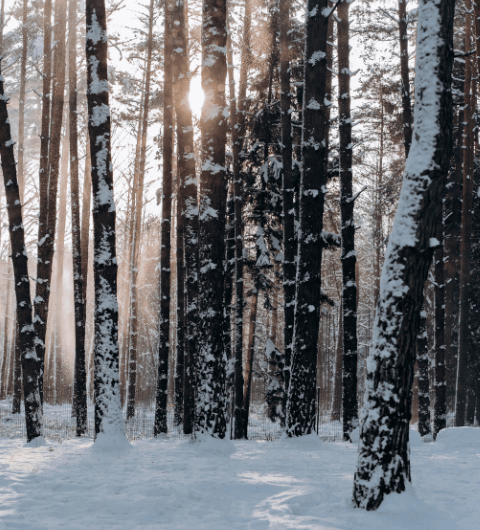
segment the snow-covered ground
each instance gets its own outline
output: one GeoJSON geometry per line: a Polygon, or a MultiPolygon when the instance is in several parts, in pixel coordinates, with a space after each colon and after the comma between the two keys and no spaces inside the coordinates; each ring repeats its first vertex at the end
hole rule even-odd
{"type": "Polygon", "coordinates": [[[86,439],[47,444],[36,448],[26,447],[21,440],[0,439],[0,528],[46,530],[61,529],[184,529],[227,530],[232,529],[411,530],[473,530],[480,527],[480,429],[448,429],[436,444],[421,443],[417,433],[413,433],[412,452],[413,489],[406,494],[390,496],[376,513],[368,513],[351,507],[350,498],[357,446],[351,444],[322,442],[316,435],[293,441],[264,442],[256,441],[238,442],[209,440],[192,444],[189,440],[144,440],[135,442],[127,450],[102,452],[86,439]]]}

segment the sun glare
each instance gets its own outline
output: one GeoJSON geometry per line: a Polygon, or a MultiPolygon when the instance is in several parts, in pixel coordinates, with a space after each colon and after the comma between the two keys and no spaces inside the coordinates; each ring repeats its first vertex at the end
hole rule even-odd
{"type": "Polygon", "coordinates": [[[200,76],[196,76],[191,80],[189,96],[189,103],[192,111],[195,117],[199,118],[201,114],[201,111],[204,100],[204,93],[201,87],[201,80],[200,76]]]}

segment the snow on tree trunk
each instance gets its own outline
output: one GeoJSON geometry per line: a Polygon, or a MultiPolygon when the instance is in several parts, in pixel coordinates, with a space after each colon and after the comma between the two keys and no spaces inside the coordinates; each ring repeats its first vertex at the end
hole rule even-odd
{"type": "Polygon", "coordinates": [[[322,231],[323,221],[324,200],[328,178],[327,164],[328,144],[328,124],[326,118],[327,106],[325,100],[327,65],[326,57],[328,18],[331,12],[327,0],[308,0],[306,15],[305,71],[303,111],[302,148],[302,163],[299,196],[300,207],[299,214],[298,247],[296,279],[295,317],[287,408],[287,431],[290,436],[299,436],[311,433],[314,427],[315,415],[317,351],[321,298],[322,231]]]}
{"type": "Polygon", "coordinates": [[[418,430],[421,436],[426,436],[431,433],[430,416],[429,370],[428,343],[426,323],[427,314],[423,308],[420,314],[419,332],[417,336],[417,352],[418,374],[418,430]]]}
{"type": "Polygon", "coordinates": [[[344,439],[349,440],[351,432],[355,429],[358,423],[357,382],[357,289],[355,272],[356,266],[355,235],[352,160],[352,126],[350,108],[350,79],[351,73],[349,67],[349,7],[348,0],[343,0],[338,7],[338,19],[337,23],[338,33],[339,87],[339,97],[338,101],[339,111],[340,145],[340,202],[342,223],[341,228],[341,255],[343,288],[342,289],[343,371],[343,431],[344,439]]]}
{"type": "Polygon", "coordinates": [[[160,267],[160,314],[158,356],[158,371],[157,375],[154,435],[157,436],[162,433],[167,433],[167,414],[168,370],[170,346],[169,342],[170,322],[170,289],[171,275],[170,262],[172,218],[172,172],[173,150],[173,92],[172,81],[173,77],[172,50],[172,38],[171,33],[172,21],[169,9],[170,4],[166,1],[165,6],[164,66],[163,135],[163,165],[161,207],[161,244],[159,269],[160,267]]]}
{"type": "Polygon", "coordinates": [[[86,40],[87,62],[87,82],[88,122],[90,145],[93,200],[94,248],[93,262],[94,266],[95,294],[94,312],[95,324],[95,431],[97,436],[103,434],[108,440],[121,439],[125,435],[120,401],[119,378],[118,318],[117,287],[117,262],[115,244],[115,206],[113,194],[113,180],[110,143],[111,139],[107,68],[107,39],[105,5],[104,0],[86,0],[86,15],[87,35],[86,40]]]}
{"type": "Polygon", "coordinates": [[[199,234],[199,342],[198,365],[198,399],[196,405],[196,429],[202,433],[208,433],[224,439],[226,426],[225,419],[225,389],[226,363],[223,336],[223,299],[225,246],[224,242],[226,199],[226,185],[225,150],[228,113],[225,98],[225,83],[227,70],[226,59],[226,0],[204,0],[202,24],[202,86],[205,96],[201,119],[202,150],[202,162],[200,183],[199,234]]]}
{"type": "Polygon", "coordinates": [[[375,322],[372,349],[367,361],[367,375],[358,462],[354,480],[353,500],[356,506],[369,510],[378,508],[386,494],[403,492],[411,479],[409,453],[409,427],[416,339],[418,335],[424,285],[432,258],[433,247],[437,244],[434,233],[440,216],[445,181],[450,159],[452,130],[451,76],[453,57],[453,25],[454,3],[448,0],[420,0],[417,35],[414,136],[406,166],[401,193],[392,231],[390,235],[381,280],[380,298],[375,322]]]}
{"type": "Polygon", "coordinates": [[[0,155],[5,188],[10,237],[12,264],[13,262],[15,292],[23,379],[24,399],[27,441],[42,436],[43,422],[40,392],[41,360],[36,351],[35,333],[32,318],[32,307],[30,293],[27,252],[25,245],[25,236],[19,190],[16,173],[16,165],[14,155],[14,141],[12,140],[7,108],[7,99],[4,94],[4,81],[0,70],[0,155]]]}

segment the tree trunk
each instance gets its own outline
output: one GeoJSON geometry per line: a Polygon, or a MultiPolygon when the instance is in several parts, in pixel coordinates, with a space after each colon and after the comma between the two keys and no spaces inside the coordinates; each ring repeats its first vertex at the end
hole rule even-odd
{"type": "MultiPolygon", "coordinates": [[[[235,90],[231,96],[232,141],[234,181],[234,210],[235,226],[234,230],[235,244],[235,414],[235,422],[234,439],[242,439],[246,430],[243,394],[244,379],[243,374],[243,313],[244,309],[243,256],[243,223],[242,219],[243,199],[242,155],[245,132],[245,103],[250,62],[251,20],[251,0],[245,0],[242,50],[240,71],[238,104],[234,96],[235,90]]],[[[230,77],[234,80],[232,68],[230,77]]]]}
{"type": "MultiPolygon", "coordinates": [[[[177,338],[176,345],[176,355],[174,385],[174,423],[178,426],[183,423],[184,376],[185,348],[185,328],[186,324],[185,313],[185,291],[184,238],[183,221],[181,213],[184,209],[183,188],[180,182],[180,177],[177,163],[177,197],[176,250],[177,308],[176,334],[177,338]]],[[[176,106],[175,111],[177,112],[176,106]]]]}
{"type": "Polygon", "coordinates": [[[417,346],[418,380],[418,431],[423,438],[431,433],[430,410],[429,368],[428,347],[426,313],[424,308],[422,308],[420,316],[419,332],[417,338],[417,346]]]}
{"type": "Polygon", "coordinates": [[[41,149],[40,203],[37,266],[37,276],[35,298],[35,315],[34,320],[37,337],[37,353],[40,359],[42,372],[40,382],[41,380],[40,397],[43,402],[43,378],[48,314],[51,285],[57,211],[56,205],[57,201],[61,135],[62,128],[65,82],[65,64],[66,48],[65,43],[67,2],[62,0],[57,2],[55,6],[54,46],[54,62],[51,105],[50,134],[48,145],[48,164],[45,171],[43,166],[43,154],[41,149]],[[46,179],[42,178],[45,173],[46,179]]]}
{"type": "MultiPolygon", "coordinates": [[[[460,306],[459,325],[458,364],[457,373],[455,426],[465,426],[465,413],[468,377],[467,363],[468,355],[468,337],[470,273],[471,236],[472,226],[473,179],[474,161],[474,141],[473,133],[475,109],[474,103],[471,99],[472,71],[472,59],[468,54],[465,58],[464,111],[464,119],[465,123],[464,134],[463,187],[461,237],[460,248],[460,279],[459,308],[460,306]]],[[[465,51],[470,50],[472,37],[471,27],[472,23],[471,8],[471,0],[466,0],[465,29],[465,51]]]]}
{"type": "MultiPolygon", "coordinates": [[[[87,271],[82,275],[82,259],[79,192],[77,104],[77,78],[76,49],[77,0],[69,0],[69,134],[70,156],[70,174],[72,229],[72,249],[74,304],[75,332],[75,353],[74,376],[73,409],[76,419],[76,433],[79,437],[87,431],[87,402],[85,348],[85,321],[86,299],[84,291],[84,283],[86,288],[87,271]]],[[[83,216],[89,218],[89,192],[88,197],[88,204],[83,216]]],[[[86,167],[89,161],[89,154],[87,152],[86,167]]],[[[86,238],[88,244],[88,228],[86,238]]]]}
{"type": "Polygon", "coordinates": [[[219,438],[224,438],[226,429],[225,414],[225,366],[223,342],[223,297],[224,275],[223,263],[225,252],[224,238],[226,201],[226,184],[225,153],[227,122],[226,118],[225,83],[227,70],[226,59],[226,0],[205,0],[203,6],[202,31],[202,86],[205,96],[201,119],[202,149],[202,167],[200,181],[199,232],[199,326],[198,395],[196,406],[196,429],[202,433],[208,433],[219,438]]]}
{"type": "Polygon", "coordinates": [[[357,379],[357,291],[355,271],[356,265],[355,236],[352,160],[352,126],[350,108],[350,79],[351,73],[349,67],[349,3],[345,0],[338,5],[338,18],[337,24],[338,38],[339,82],[339,92],[340,96],[338,100],[339,111],[340,159],[340,201],[342,225],[341,230],[341,256],[343,285],[342,292],[343,346],[343,435],[345,440],[350,440],[350,433],[358,426],[357,379]]]}
{"type": "Polygon", "coordinates": [[[18,122],[18,170],[17,170],[19,186],[20,200],[23,205],[24,202],[24,190],[25,186],[24,177],[24,129],[25,115],[26,69],[28,46],[28,29],[27,25],[28,21],[28,0],[23,0],[22,17],[22,49],[20,73],[20,83],[19,106],[18,111],[19,115],[18,122]]]}
{"type": "Polygon", "coordinates": [[[111,135],[107,70],[107,32],[104,0],[86,0],[87,48],[87,78],[88,124],[91,158],[91,170],[93,197],[94,253],[95,302],[95,429],[96,435],[124,437],[124,429],[119,390],[118,309],[117,296],[117,264],[115,244],[115,210],[110,143],[111,135]]]}
{"type": "Polygon", "coordinates": [[[19,332],[18,321],[15,314],[14,327],[15,332],[14,353],[14,361],[13,384],[13,391],[12,414],[19,414],[21,411],[21,399],[22,381],[21,358],[21,352],[19,340],[19,332]]]}
{"type": "Polygon", "coordinates": [[[314,427],[315,420],[317,345],[319,326],[321,298],[322,231],[325,189],[328,179],[327,160],[328,124],[326,118],[325,96],[327,67],[326,55],[328,18],[329,9],[327,0],[309,0],[307,4],[306,21],[305,72],[303,107],[302,148],[302,165],[299,195],[300,205],[296,286],[295,320],[287,410],[287,427],[289,436],[298,436],[310,434],[314,427]]]}
{"type": "Polygon", "coordinates": [[[434,384],[435,392],[434,419],[434,435],[435,439],[440,430],[446,427],[446,403],[445,380],[445,338],[444,334],[445,324],[445,306],[444,281],[443,236],[443,204],[440,202],[439,207],[440,211],[435,236],[439,244],[434,253],[434,263],[435,285],[434,289],[435,297],[435,380],[434,384]]]}
{"type": "Polygon", "coordinates": [[[359,457],[354,483],[353,499],[356,506],[369,510],[378,508],[386,494],[403,492],[411,479],[409,453],[409,427],[416,340],[418,335],[423,298],[423,291],[432,257],[431,239],[435,236],[437,224],[441,218],[441,207],[446,176],[450,161],[452,126],[451,76],[453,59],[453,30],[454,4],[448,0],[420,0],[418,17],[415,88],[415,133],[406,166],[400,198],[384,262],[379,304],[376,317],[372,350],[367,365],[366,392],[359,450],[359,457]]]}
{"type": "Polygon", "coordinates": [[[167,432],[168,365],[170,349],[169,339],[170,323],[170,289],[171,273],[170,262],[172,218],[171,214],[172,194],[173,131],[173,91],[172,86],[173,74],[172,51],[172,37],[171,33],[172,21],[169,12],[170,3],[165,2],[164,67],[163,136],[163,162],[161,236],[160,265],[160,318],[158,352],[158,371],[157,375],[154,436],[167,432]]]}
{"type": "Polygon", "coordinates": [[[401,83],[402,107],[402,113],[404,140],[405,156],[408,157],[409,152],[412,140],[412,130],[413,118],[410,94],[409,60],[408,43],[408,23],[406,7],[406,0],[398,0],[398,19],[399,33],[400,55],[401,83]]]}
{"type": "MultiPolygon", "coordinates": [[[[295,232],[294,187],[292,167],[292,129],[290,108],[291,104],[290,65],[290,18],[291,0],[280,0],[280,72],[281,94],[281,125],[283,180],[283,272],[284,308],[284,349],[285,353],[284,370],[284,392],[283,405],[284,411],[286,406],[290,376],[290,368],[293,344],[294,315],[295,297],[295,276],[296,272],[295,255],[295,232]]],[[[284,417],[282,423],[286,422],[284,417]]]]}
{"type": "Polygon", "coordinates": [[[247,357],[245,367],[245,379],[243,393],[243,400],[245,409],[243,438],[248,439],[248,430],[249,408],[251,395],[251,391],[253,372],[253,367],[255,348],[256,323],[257,319],[258,297],[259,296],[258,289],[254,288],[251,301],[251,308],[248,334],[247,357]]]}
{"type": "Polygon", "coordinates": [[[42,407],[40,396],[41,361],[35,350],[35,334],[33,326],[28,267],[28,260],[26,251],[24,230],[14,154],[14,143],[11,138],[10,125],[7,108],[7,99],[4,95],[4,82],[0,71],[0,124],[0,152],[5,188],[9,226],[12,262],[13,263],[17,318],[20,331],[19,335],[22,366],[27,442],[42,435],[43,428],[42,407]]]}

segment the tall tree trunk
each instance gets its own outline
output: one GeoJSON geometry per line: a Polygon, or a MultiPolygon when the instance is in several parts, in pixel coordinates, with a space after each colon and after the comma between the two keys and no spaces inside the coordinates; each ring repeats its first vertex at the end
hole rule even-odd
{"type": "Polygon", "coordinates": [[[434,420],[434,437],[436,437],[439,431],[446,427],[446,403],[445,380],[445,337],[444,333],[445,325],[445,306],[444,273],[443,232],[443,205],[440,201],[439,208],[438,221],[435,236],[439,244],[434,253],[434,263],[435,285],[434,289],[435,297],[435,365],[434,369],[435,375],[434,385],[435,391],[434,420]]]}
{"type": "Polygon", "coordinates": [[[303,105],[302,149],[302,165],[299,195],[300,204],[296,288],[295,319],[287,410],[287,427],[289,436],[298,436],[310,434],[314,427],[315,419],[317,348],[320,315],[321,295],[322,234],[324,199],[328,179],[327,160],[327,144],[328,128],[325,99],[327,66],[326,55],[328,19],[329,13],[328,0],[309,0],[307,4],[306,19],[305,69],[303,105]]]}
{"type": "Polygon", "coordinates": [[[223,342],[223,294],[224,276],[223,263],[225,252],[224,237],[226,201],[226,183],[225,152],[227,125],[226,115],[225,84],[227,70],[226,59],[226,0],[204,0],[202,24],[202,86],[205,96],[201,119],[202,148],[202,167],[200,181],[199,233],[199,341],[197,398],[196,409],[196,429],[202,433],[209,433],[218,438],[224,438],[226,429],[225,414],[225,366],[223,342]]]}
{"type": "Polygon", "coordinates": [[[404,140],[405,156],[408,157],[409,152],[412,140],[412,132],[413,117],[410,93],[409,59],[408,44],[408,21],[406,7],[406,0],[398,0],[398,19],[399,33],[400,55],[401,83],[402,107],[402,115],[404,140]]]}
{"type": "Polygon", "coordinates": [[[411,479],[409,453],[409,432],[416,339],[418,335],[423,298],[423,291],[432,257],[431,239],[435,236],[437,224],[441,218],[441,207],[445,182],[450,160],[452,128],[451,78],[453,58],[453,31],[454,3],[448,0],[420,0],[418,20],[415,86],[415,132],[406,166],[400,198],[384,262],[379,304],[376,317],[372,350],[368,359],[364,415],[359,446],[359,457],[354,482],[353,500],[356,506],[369,510],[378,508],[386,494],[403,492],[411,479]]]}
{"type": "Polygon", "coordinates": [[[15,314],[14,327],[15,332],[14,355],[14,361],[13,384],[13,391],[12,414],[19,414],[21,411],[21,399],[22,381],[21,358],[21,352],[19,340],[19,333],[18,320],[15,314]]]}
{"type": "MultiPolygon", "coordinates": [[[[180,177],[177,163],[177,185],[176,238],[176,250],[177,308],[176,335],[177,339],[176,344],[176,355],[174,385],[174,422],[177,426],[183,423],[184,372],[185,350],[185,328],[186,324],[185,313],[185,267],[184,236],[182,212],[184,208],[183,188],[180,181],[180,177]]],[[[176,106],[174,111],[177,113],[176,106]]]]}
{"type": "Polygon", "coordinates": [[[14,280],[17,316],[18,320],[22,367],[27,441],[31,440],[42,435],[43,428],[42,407],[40,396],[40,386],[41,364],[35,348],[35,334],[33,326],[28,267],[28,260],[26,251],[24,230],[14,154],[14,144],[12,140],[7,108],[7,99],[4,94],[4,82],[0,72],[0,124],[0,153],[2,169],[4,180],[9,226],[11,251],[14,273],[14,280]]]}
{"type": "Polygon", "coordinates": [[[424,308],[422,308],[420,316],[419,332],[417,338],[417,346],[418,380],[418,431],[423,438],[431,433],[430,416],[430,399],[429,376],[429,367],[428,346],[426,313],[424,308]]]}
{"type": "Polygon", "coordinates": [[[162,211],[161,224],[160,275],[160,316],[158,354],[158,365],[154,430],[154,435],[157,436],[162,433],[167,433],[167,410],[168,370],[170,346],[169,342],[170,322],[170,289],[171,273],[170,262],[172,218],[171,214],[172,196],[173,130],[173,91],[172,87],[173,75],[172,50],[172,21],[169,9],[170,3],[166,1],[165,6],[164,64],[163,137],[163,169],[161,207],[162,211]]]}
{"type": "MultiPolygon", "coordinates": [[[[460,277],[459,284],[460,288],[459,301],[460,312],[459,319],[459,336],[456,396],[456,403],[455,426],[463,426],[465,422],[465,413],[468,377],[467,363],[468,357],[468,337],[470,273],[471,236],[472,226],[473,179],[474,161],[474,141],[473,133],[475,110],[474,103],[471,99],[472,71],[472,58],[469,54],[465,57],[464,112],[464,119],[465,123],[464,134],[463,186],[462,217],[460,252],[460,277]]],[[[472,29],[471,0],[466,0],[465,6],[466,10],[465,19],[465,51],[468,52],[472,46],[472,29]]]]}
{"type": "Polygon", "coordinates": [[[378,303],[380,292],[381,258],[381,252],[383,244],[382,229],[383,213],[382,202],[383,174],[384,144],[384,137],[385,119],[383,93],[383,86],[381,86],[379,92],[380,113],[379,150],[378,165],[375,174],[376,179],[374,197],[375,195],[374,218],[374,235],[373,239],[374,243],[374,293],[373,297],[375,307],[378,303]]]}
{"type": "MultiPolygon", "coordinates": [[[[69,122],[70,170],[71,205],[72,223],[72,249],[74,304],[75,332],[75,353],[74,376],[73,409],[76,419],[76,433],[79,437],[87,431],[87,401],[86,378],[85,345],[85,318],[86,298],[84,292],[84,283],[86,288],[87,271],[82,275],[82,259],[79,192],[78,145],[77,106],[77,75],[76,52],[77,0],[69,0],[69,18],[68,22],[69,34],[69,122]]],[[[89,220],[89,203],[84,214],[89,220]]],[[[89,153],[87,153],[86,166],[89,162],[89,153]]],[[[88,228],[86,238],[88,244],[88,228]]]]}
{"type": "MultiPolygon", "coordinates": [[[[243,374],[243,312],[244,308],[243,257],[243,222],[242,218],[243,200],[243,180],[241,168],[243,157],[243,145],[245,133],[245,103],[251,52],[250,48],[251,34],[251,0],[245,0],[242,50],[241,59],[238,101],[234,96],[235,91],[230,95],[231,99],[232,139],[234,182],[234,212],[235,226],[234,230],[235,244],[235,385],[235,422],[234,439],[242,439],[246,430],[243,394],[244,379],[243,374]]],[[[233,70],[231,69],[231,75],[233,80],[233,70]]]]}
{"type": "Polygon", "coordinates": [[[134,417],[137,374],[138,321],[138,283],[139,253],[141,245],[141,234],[143,203],[144,182],[146,167],[146,159],[150,97],[150,89],[152,58],[154,14],[154,2],[151,0],[149,10],[147,53],[145,64],[145,79],[141,127],[140,157],[138,163],[138,171],[137,182],[135,190],[134,226],[133,243],[131,251],[131,288],[129,330],[129,383],[127,413],[127,418],[134,417]]]}
{"type": "Polygon", "coordinates": [[[95,309],[95,427],[96,435],[124,437],[124,433],[119,388],[118,314],[117,291],[117,264],[115,244],[115,206],[113,194],[113,181],[110,142],[111,136],[107,68],[107,32],[104,0],[86,0],[87,49],[87,80],[88,122],[92,171],[94,246],[95,309]]]}
{"type": "Polygon", "coordinates": [[[43,163],[43,156],[41,152],[40,200],[37,269],[37,277],[35,297],[35,315],[34,320],[37,337],[37,353],[40,358],[42,373],[40,395],[43,402],[43,378],[46,336],[50,295],[56,226],[56,207],[58,187],[60,152],[64,100],[65,80],[65,64],[66,48],[65,44],[67,0],[58,0],[55,5],[54,48],[54,63],[52,89],[50,128],[50,134],[48,148],[48,165],[44,172],[43,163]],[[45,173],[46,179],[42,178],[45,173]]]}
{"type": "MultiPolygon", "coordinates": [[[[284,349],[285,353],[284,370],[284,396],[283,401],[284,417],[290,377],[290,368],[293,344],[295,289],[295,276],[296,272],[295,257],[295,232],[294,187],[292,167],[292,131],[291,116],[290,55],[290,18],[291,0],[280,0],[280,72],[281,94],[281,125],[283,188],[283,280],[284,302],[284,349]]],[[[282,423],[286,422],[283,417],[282,423]]]]}
{"type": "Polygon", "coordinates": [[[17,170],[19,186],[20,200],[23,205],[24,202],[24,190],[25,186],[24,177],[24,151],[25,125],[24,127],[25,119],[26,75],[26,69],[28,46],[28,29],[27,25],[28,21],[28,0],[23,0],[22,17],[22,48],[20,74],[20,84],[19,105],[18,114],[19,112],[18,125],[18,170],[17,170]]]}
{"type": "Polygon", "coordinates": [[[357,380],[357,291],[355,271],[356,263],[354,209],[352,162],[352,129],[350,107],[350,79],[351,73],[349,67],[349,5],[347,0],[343,0],[338,7],[338,18],[337,24],[338,38],[339,84],[339,97],[338,102],[339,112],[340,158],[340,201],[342,225],[341,230],[341,254],[343,286],[342,291],[343,345],[343,434],[345,440],[349,440],[351,433],[358,425],[357,380]]]}

